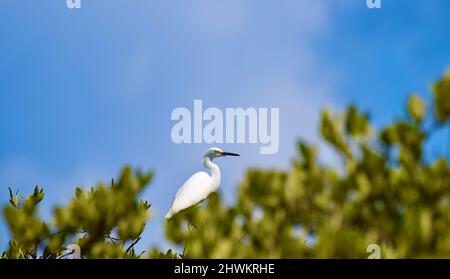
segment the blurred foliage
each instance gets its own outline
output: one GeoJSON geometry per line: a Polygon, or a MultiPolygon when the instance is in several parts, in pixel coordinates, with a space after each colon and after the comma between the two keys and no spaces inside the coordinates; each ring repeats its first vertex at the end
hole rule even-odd
{"type": "Polygon", "coordinates": [[[149,217],[150,204],[143,200],[138,200],[138,196],[152,179],[152,173],[133,172],[129,167],[125,167],[116,183],[113,179],[110,185],[99,183],[96,187],[85,190],[76,187],[75,196],[67,206],[54,208],[54,219],[51,224],[41,220],[38,215],[37,206],[45,196],[42,189],[36,186],[33,194],[24,199],[20,197],[10,189],[10,204],[3,209],[4,216],[12,236],[7,251],[3,252],[2,258],[60,258],[72,254],[64,248],[71,244],[77,244],[80,248],[82,258],[139,258],[143,252],[137,253],[134,247],[141,238],[142,232],[149,217]]]}
{"type": "Polygon", "coordinates": [[[71,243],[79,245],[83,258],[239,258],[368,258],[367,247],[372,244],[380,245],[382,258],[450,257],[450,169],[447,151],[443,146],[441,156],[435,157],[425,153],[425,146],[438,128],[449,128],[450,116],[450,72],[433,86],[434,96],[430,110],[416,93],[411,95],[406,106],[406,116],[376,131],[371,127],[368,115],[352,105],[343,113],[335,114],[328,110],[323,112],[320,127],[321,136],[336,152],[343,162],[336,166],[330,166],[320,161],[317,147],[302,141],[297,144],[297,154],[288,170],[249,169],[239,185],[235,205],[225,205],[218,194],[212,194],[203,207],[196,207],[178,214],[165,223],[166,237],[183,252],[162,252],[155,248],[147,253],[135,251],[135,245],[139,240],[149,216],[149,203],[137,198],[152,179],[152,173],[133,172],[129,167],[125,167],[117,181],[107,185],[101,183],[88,190],[76,189],[74,198],[67,206],[55,208],[52,222],[44,222],[39,218],[37,207],[44,197],[43,189],[36,187],[33,194],[24,199],[10,188],[10,203],[2,210],[12,236],[8,249],[2,254],[2,258],[61,258],[67,254],[66,246],[71,243]]]}
{"type": "Polygon", "coordinates": [[[450,101],[449,103],[450,95],[450,70],[446,72],[446,73],[443,79],[435,84],[433,87],[433,90],[435,95],[436,105],[436,109],[435,111],[437,120],[442,123],[450,121],[450,101]]]}
{"type": "MultiPolygon", "coordinates": [[[[319,130],[325,142],[332,146],[343,161],[340,166],[329,166],[319,161],[317,148],[304,142],[298,142],[298,154],[287,171],[258,169],[248,170],[238,189],[237,203],[232,206],[224,205],[217,193],[211,196],[203,209],[178,214],[166,224],[166,235],[174,243],[184,247],[182,257],[193,258],[368,258],[367,246],[377,244],[381,249],[381,257],[392,258],[450,257],[450,169],[447,150],[442,146],[442,156],[434,158],[424,153],[426,142],[433,134],[436,128],[449,128],[450,114],[450,73],[447,74],[433,86],[434,93],[433,110],[428,112],[424,101],[416,94],[411,95],[407,103],[407,117],[384,127],[374,133],[369,121],[369,116],[352,105],[344,113],[334,114],[328,110],[323,112],[319,130]]],[[[449,141],[448,137],[442,141],[449,141]]]]}

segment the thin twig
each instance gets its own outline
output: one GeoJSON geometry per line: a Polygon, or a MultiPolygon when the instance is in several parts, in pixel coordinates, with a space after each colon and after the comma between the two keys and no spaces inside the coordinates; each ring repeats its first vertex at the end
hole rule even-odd
{"type": "MultiPolygon", "coordinates": [[[[71,232],[68,230],[63,230],[65,231],[61,231],[50,234],[45,237],[41,239],[40,238],[40,242],[48,239],[59,234],[67,233],[71,232]]],[[[74,233],[86,233],[86,230],[77,230],[79,231],[75,231],[74,233]]]]}
{"type": "Polygon", "coordinates": [[[137,237],[139,238],[136,238],[126,250],[126,254],[127,253],[141,240],[141,237],[137,237]]]}
{"type": "Polygon", "coordinates": [[[120,239],[116,238],[113,237],[109,235],[105,235],[106,238],[110,240],[113,244],[116,244],[116,241],[120,241],[120,239]]]}
{"type": "Polygon", "coordinates": [[[58,257],[56,258],[59,259],[60,259],[75,253],[75,250],[73,250],[65,254],[58,257]]]}

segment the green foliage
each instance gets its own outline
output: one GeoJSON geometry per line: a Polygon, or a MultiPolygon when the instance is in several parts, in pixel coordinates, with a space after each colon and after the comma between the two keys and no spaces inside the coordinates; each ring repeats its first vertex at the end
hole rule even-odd
{"type": "MultiPolygon", "coordinates": [[[[320,129],[322,137],[333,147],[342,158],[343,170],[338,172],[334,167],[318,163],[317,148],[304,142],[298,143],[298,154],[287,171],[255,169],[248,170],[238,189],[237,204],[230,206],[223,205],[218,195],[211,196],[205,207],[190,213],[179,214],[166,224],[166,236],[176,244],[185,246],[183,257],[196,258],[366,258],[370,255],[365,251],[370,244],[380,245],[382,257],[393,258],[416,257],[450,257],[450,165],[444,156],[431,161],[430,155],[424,154],[424,145],[432,133],[424,128],[424,119],[428,116],[424,103],[417,95],[412,95],[407,104],[408,118],[399,120],[382,128],[373,136],[367,114],[361,112],[354,106],[350,106],[344,114],[333,115],[330,111],[323,111],[320,129]]],[[[437,113],[432,127],[448,125],[449,85],[449,74],[435,86],[434,106],[437,113]]]]}
{"type": "Polygon", "coordinates": [[[450,71],[447,71],[443,79],[436,83],[433,87],[434,92],[436,101],[436,107],[435,111],[437,120],[442,123],[450,120],[450,71]]]}
{"type": "Polygon", "coordinates": [[[29,196],[24,200],[19,197],[17,191],[14,195],[11,188],[9,188],[11,206],[4,207],[4,216],[10,227],[11,233],[16,237],[8,243],[10,248],[4,255],[9,258],[22,258],[31,257],[35,258],[37,255],[37,244],[48,235],[49,231],[48,225],[40,220],[36,215],[37,207],[44,197],[43,189],[40,189],[36,186],[33,194],[29,196]]]}
{"type": "Polygon", "coordinates": [[[133,172],[129,167],[125,167],[116,183],[114,179],[109,186],[102,183],[87,190],[76,188],[75,196],[67,206],[54,208],[54,220],[52,224],[44,222],[38,217],[37,206],[44,196],[43,190],[36,187],[34,193],[22,202],[20,197],[10,189],[10,204],[4,208],[4,216],[13,237],[9,244],[9,248],[3,255],[7,258],[56,258],[66,254],[65,247],[71,243],[76,243],[80,248],[82,257],[89,258],[138,258],[141,254],[136,252],[134,247],[141,238],[141,234],[149,217],[149,202],[142,200],[137,200],[139,195],[152,179],[152,173],[133,172]]]}
{"type": "Polygon", "coordinates": [[[416,122],[414,123],[421,123],[425,115],[426,111],[425,105],[421,98],[417,95],[412,95],[409,99],[408,104],[408,108],[407,106],[409,116],[416,122]]]}
{"type": "MultiPolygon", "coordinates": [[[[434,85],[433,109],[427,109],[423,100],[417,95],[411,95],[406,106],[407,118],[398,120],[376,131],[371,127],[368,115],[352,105],[343,113],[335,114],[327,110],[322,113],[320,132],[326,143],[333,147],[342,160],[341,166],[330,166],[319,162],[318,148],[300,140],[297,146],[298,151],[288,170],[249,169],[238,186],[236,202],[232,205],[224,205],[219,194],[212,194],[204,205],[181,212],[165,223],[166,237],[183,250],[180,254],[173,251],[161,252],[155,247],[145,256],[154,258],[368,258],[367,247],[371,244],[380,245],[382,257],[393,258],[450,257],[450,168],[447,155],[435,157],[424,153],[426,142],[437,128],[448,128],[450,120],[450,73],[434,85]]],[[[144,255],[135,251],[135,245],[140,239],[149,215],[150,203],[137,199],[153,177],[151,173],[134,172],[126,166],[117,180],[108,185],[101,183],[87,190],[77,188],[73,200],[65,206],[55,208],[52,222],[44,222],[39,218],[37,208],[44,196],[43,188],[36,187],[33,194],[23,199],[9,188],[10,204],[4,208],[3,213],[12,236],[8,249],[2,254],[1,258],[57,258],[67,253],[66,246],[71,243],[79,244],[83,258],[138,258],[144,255]]]]}

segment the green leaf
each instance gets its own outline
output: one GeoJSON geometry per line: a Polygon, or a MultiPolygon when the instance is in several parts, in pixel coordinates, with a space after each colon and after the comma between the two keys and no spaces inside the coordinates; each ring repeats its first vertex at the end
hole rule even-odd
{"type": "Polygon", "coordinates": [[[366,136],[369,134],[370,130],[370,126],[368,120],[368,116],[361,113],[360,113],[354,105],[351,105],[348,109],[346,115],[346,132],[352,136],[356,137],[359,136],[366,136]]]}
{"type": "Polygon", "coordinates": [[[450,71],[447,71],[443,78],[434,85],[433,88],[435,100],[435,112],[437,120],[441,123],[446,122],[450,120],[450,71]]]}
{"type": "Polygon", "coordinates": [[[411,119],[413,119],[416,123],[420,123],[423,119],[425,115],[426,111],[426,108],[424,103],[420,96],[414,94],[410,96],[407,107],[408,109],[408,113],[411,119]]]}

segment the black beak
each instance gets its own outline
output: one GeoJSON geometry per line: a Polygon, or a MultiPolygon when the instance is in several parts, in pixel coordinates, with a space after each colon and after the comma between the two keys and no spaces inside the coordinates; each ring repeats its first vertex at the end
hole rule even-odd
{"type": "Polygon", "coordinates": [[[241,156],[239,154],[227,152],[223,152],[222,155],[225,156],[241,156]]]}

